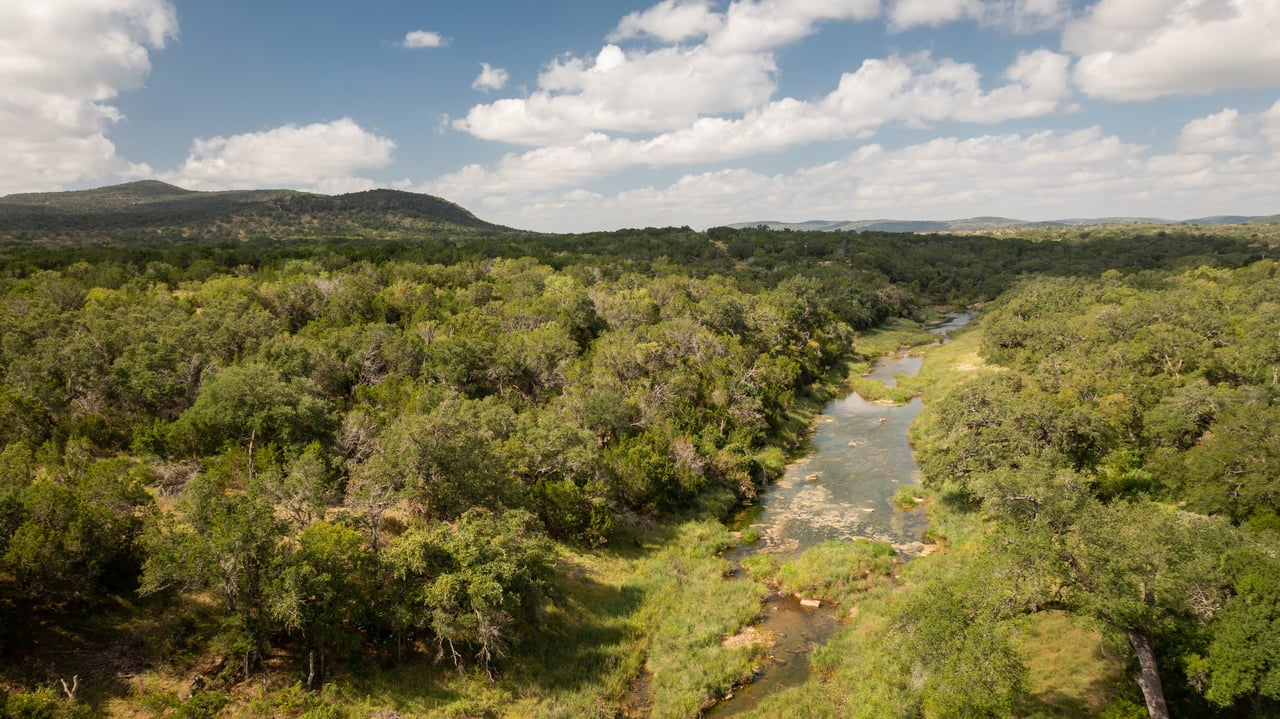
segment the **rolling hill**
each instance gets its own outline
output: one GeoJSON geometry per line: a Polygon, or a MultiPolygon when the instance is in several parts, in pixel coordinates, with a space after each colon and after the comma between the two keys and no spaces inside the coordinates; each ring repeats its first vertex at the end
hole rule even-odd
{"type": "Polygon", "coordinates": [[[139,235],[165,234],[166,229],[187,237],[297,236],[315,234],[387,235],[407,231],[440,231],[466,234],[501,232],[511,229],[484,221],[452,202],[430,195],[384,189],[332,196],[289,190],[194,191],[151,180],[78,191],[18,194],[0,197],[0,236],[12,239],[41,239],[53,235],[70,240],[92,235],[95,239],[126,240],[139,235]]]}

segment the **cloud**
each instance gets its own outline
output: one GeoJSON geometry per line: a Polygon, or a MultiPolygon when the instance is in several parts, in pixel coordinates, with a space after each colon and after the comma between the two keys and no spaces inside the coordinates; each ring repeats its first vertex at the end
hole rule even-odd
{"type": "Polygon", "coordinates": [[[893,121],[903,121],[914,125],[945,120],[987,123],[1046,114],[1058,108],[1070,95],[1067,79],[1069,58],[1043,49],[1020,55],[1003,75],[1009,82],[988,92],[982,91],[980,74],[974,66],[947,59],[935,62],[925,54],[905,59],[866,60],[857,72],[843,75],[838,87],[823,103],[846,122],[855,122],[869,128],[893,121]]]}
{"type": "Polygon", "coordinates": [[[719,28],[724,22],[723,16],[711,10],[711,2],[707,0],[664,0],[643,11],[632,12],[622,19],[615,30],[607,37],[608,41],[613,42],[635,38],[648,37],[667,43],[676,43],[698,37],[703,37],[719,28]]]}
{"type": "Polygon", "coordinates": [[[889,12],[889,25],[892,30],[900,31],[919,25],[935,26],[964,19],[981,17],[983,6],[982,0],[898,0],[892,6],[889,12]]]}
{"type": "Polygon", "coordinates": [[[505,69],[492,67],[487,63],[481,63],[482,68],[481,72],[472,83],[472,88],[484,91],[494,91],[502,89],[509,80],[509,74],[505,69]]]}
{"type": "Polygon", "coordinates": [[[1272,107],[1260,114],[1259,118],[1261,125],[1260,135],[1273,147],[1280,147],[1280,101],[1277,101],[1272,107]]]}
{"type": "Polygon", "coordinates": [[[415,30],[407,33],[402,42],[403,47],[411,49],[434,48],[444,47],[449,45],[450,39],[443,36],[437,32],[431,31],[415,30]]]}
{"type": "Polygon", "coordinates": [[[662,48],[654,51],[626,51],[612,43],[601,49],[594,59],[566,57],[556,59],[539,75],[537,91],[522,99],[505,99],[471,108],[466,117],[455,121],[455,127],[483,139],[535,146],[576,140],[594,131],[649,132],[668,130],[688,124],[702,115],[743,111],[767,101],[775,88],[776,64],[771,56],[747,54],[719,55],[702,46],[662,48]]]}
{"type": "Polygon", "coordinates": [[[1179,219],[1223,213],[1261,214],[1274,212],[1276,197],[1280,197],[1280,154],[1262,152],[1218,160],[1199,152],[1150,155],[1150,148],[1124,141],[1096,126],[1076,131],[984,135],[970,138],[942,137],[895,150],[869,143],[836,160],[770,176],[744,168],[730,168],[687,175],[664,187],[644,187],[607,195],[578,188],[555,192],[525,192],[513,187],[473,203],[486,218],[509,225],[548,231],[588,231],[608,228],[673,225],[705,226],[755,220],[860,219],[885,216],[903,219],[952,219],[980,215],[1000,215],[1031,220],[1081,216],[1150,215],[1179,219]]]}
{"type": "Polygon", "coordinates": [[[819,23],[842,20],[863,21],[880,16],[880,0],[739,0],[731,3],[725,12],[723,24],[707,38],[707,44],[719,53],[756,52],[770,51],[793,43],[815,32],[819,23]]]}
{"type": "Polygon", "coordinates": [[[257,187],[308,188],[323,192],[344,192],[373,187],[372,181],[353,176],[356,171],[384,167],[392,161],[394,142],[363,129],[349,117],[334,121],[303,126],[288,125],[262,132],[196,139],[184,164],[176,171],[162,175],[162,179],[187,188],[204,190],[257,187]]]}
{"type": "Polygon", "coordinates": [[[1263,149],[1269,146],[1280,149],[1280,100],[1267,110],[1253,114],[1243,114],[1234,108],[1226,108],[1220,112],[1188,122],[1183,128],[1177,140],[1179,150],[1186,153],[1244,153],[1263,149]]]}
{"type": "Polygon", "coordinates": [[[1194,120],[1185,125],[1177,140],[1178,149],[1189,152],[1231,152],[1252,149],[1255,143],[1241,136],[1242,123],[1239,112],[1235,109],[1228,108],[1216,114],[1194,120]]]}
{"type": "Polygon", "coordinates": [[[1280,30],[1280,2],[1269,0],[1100,0],[1064,30],[1062,48],[1079,57],[1074,75],[1075,83],[1089,95],[1114,100],[1143,100],[1172,95],[1194,95],[1229,89],[1256,89],[1280,87],[1280,42],[1275,41],[1280,30]]]}
{"type": "Polygon", "coordinates": [[[657,167],[726,161],[779,151],[803,143],[864,137],[885,123],[900,122],[912,125],[949,120],[986,123],[1050,113],[1070,94],[1067,81],[1068,57],[1042,50],[1021,55],[1005,73],[1007,83],[985,92],[977,68],[949,60],[935,61],[926,55],[865,61],[856,72],[844,74],[835,90],[813,103],[786,98],[751,109],[738,118],[702,117],[675,129],[646,138],[636,139],[593,132],[569,142],[556,143],[504,157],[492,171],[473,164],[432,184],[433,189],[471,197],[529,187],[545,189],[566,186],[613,174],[634,166],[657,167]]]}
{"type": "Polygon", "coordinates": [[[889,28],[896,32],[922,25],[935,26],[957,21],[970,20],[985,26],[1016,33],[1032,33],[1058,27],[1070,17],[1070,10],[1068,0],[896,0],[888,10],[889,28]]]}
{"type": "Polygon", "coordinates": [[[773,51],[815,32],[819,23],[840,20],[867,20],[879,15],[880,0],[736,0],[720,13],[709,0],[664,0],[646,10],[625,15],[594,57],[567,55],[554,59],[539,76],[536,90],[526,97],[505,99],[472,107],[465,117],[455,121],[455,128],[484,139],[534,146],[573,142],[597,132],[629,133],[664,132],[688,125],[703,117],[744,112],[768,102],[776,90],[778,69],[773,51]],[[660,47],[625,48],[617,43],[633,39],[658,40],[660,47]],[[689,46],[682,42],[695,39],[700,40],[689,46]]]}
{"type": "Polygon", "coordinates": [[[0,7],[0,119],[0,193],[57,189],[87,178],[113,174],[134,174],[148,170],[143,166],[132,166],[120,158],[105,133],[123,117],[112,102],[121,92],[139,89],[150,71],[150,51],[160,49],[179,32],[176,12],[168,0],[107,0],[91,3],[68,0],[5,0],[0,7]]]}

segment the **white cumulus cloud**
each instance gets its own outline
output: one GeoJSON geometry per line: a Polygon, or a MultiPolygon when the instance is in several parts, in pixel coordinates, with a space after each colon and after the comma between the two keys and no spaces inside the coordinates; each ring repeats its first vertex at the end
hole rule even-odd
{"type": "Polygon", "coordinates": [[[433,31],[415,30],[407,33],[402,41],[402,45],[406,48],[414,49],[433,48],[443,47],[448,45],[449,39],[437,32],[433,31]]]}
{"type": "Polygon", "coordinates": [[[999,215],[1031,220],[1083,216],[1148,215],[1179,219],[1223,213],[1261,214],[1273,212],[1280,189],[1280,154],[1262,152],[1219,160],[1199,152],[1150,155],[1150,149],[1092,127],[1076,131],[985,135],[967,138],[943,137],[896,149],[870,143],[829,162],[771,176],[741,167],[689,174],[664,187],[644,187],[608,194],[573,188],[556,191],[523,191],[516,187],[474,203],[486,217],[505,224],[549,231],[586,231],[607,228],[672,225],[708,226],[741,221],[892,218],[905,219],[954,219],[978,215],[999,215]]]}
{"type": "Polygon", "coordinates": [[[150,71],[150,52],[161,48],[179,32],[176,12],[168,0],[99,0],[89,3],[76,0],[6,0],[0,6],[0,134],[0,193],[58,189],[68,183],[111,174],[129,175],[146,172],[147,168],[131,166],[119,157],[105,133],[123,117],[112,101],[122,92],[139,89],[150,71]]]}
{"type": "Polygon", "coordinates": [[[323,192],[346,192],[371,188],[375,183],[354,175],[361,170],[381,168],[391,163],[395,143],[362,128],[349,117],[334,121],[303,126],[288,125],[261,132],[196,139],[184,164],[176,171],[162,175],[162,179],[187,188],[204,190],[260,187],[284,187],[316,190],[323,192]]]}
{"type": "Polygon", "coordinates": [[[540,145],[576,140],[594,131],[638,132],[667,130],[685,125],[702,115],[742,111],[765,102],[775,89],[776,64],[771,56],[756,54],[717,55],[704,46],[663,48],[653,51],[627,51],[610,43],[593,58],[564,57],[556,59],[540,74],[537,90],[524,98],[505,99],[471,108],[466,117],[455,121],[455,127],[484,139],[531,145],[540,145]]]}
{"type": "Polygon", "coordinates": [[[819,23],[839,20],[862,21],[878,17],[881,11],[880,0],[737,0],[730,4],[724,14],[724,22],[707,39],[707,43],[719,53],[770,51],[793,43],[815,32],[819,23]]]}
{"type": "Polygon", "coordinates": [[[1171,95],[1193,95],[1228,89],[1280,88],[1280,3],[1275,0],[1098,0],[1088,12],[1065,29],[1061,46],[1079,57],[1074,75],[1075,83],[1089,95],[1114,100],[1142,100],[1171,95]]]}
{"type": "Polygon", "coordinates": [[[893,30],[899,31],[922,25],[933,26],[964,20],[972,20],[982,25],[1010,32],[1021,33],[1041,31],[1059,26],[1070,17],[1069,0],[895,0],[888,10],[889,27],[893,30]]]}
{"type": "Polygon", "coordinates": [[[861,137],[890,122],[917,124],[950,120],[984,123],[1045,114],[1069,97],[1067,57],[1043,50],[1021,55],[1005,73],[1006,83],[988,91],[982,87],[981,77],[974,66],[949,60],[935,61],[926,55],[866,61],[856,72],[844,74],[834,92],[812,103],[785,97],[749,110],[737,118],[703,117],[666,132],[643,138],[616,137],[596,131],[569,142],[552,143],[526,152],[508,154],[491,170],[473,164],[432,184],[431,191],[469,198],[524,188],[555,188],[603,177],[636,166],[661,167],[733,160],[781,150],[807,142],[861,137]]]}
{"type": "Polygon", "coordinates": [[[712,9],[711,0],[663,0],[657,4],[643,11],[636,11],[625,16],[607,40],[613,42],[640,37],[650,37],[665,43],[675,43],[698,37],[703,37],[720,27],[723,23],[723,17],[712,9]]]}
{"type": "Polygon", "coordinates": [[[481,72],[475,79],[472,84],[473,89],[485,91],[494,91],[502,89],[507,83],[509,79],[509,74],[505,69],[492,67],[487,63],[481,63],[481,72]]]}
{"type": "Polygon", "coordinates": [[[663,0],[650,8],[624,16],[595,57],[567,55],[552,60],[540,75],[536,89],[526,97],[505,99],[475,106],[453,126],[483,139],[535,146],[578,141],[596,132],[619,133],[665,132],[690,125],[702,118],[745,112],[762,107],[776,92],[778,70],[774,51],[814,33],[822,22],[870,20],[880,13],[880,0],[733,0],[720,12],[711,0],[663,0]],[[624,47],[621,42],[637,38],[658,41],[659,47],[624,47]]]}
{"type": "Polygon", "coordinates": [[[1178,135],[1177,144],[1180,151],[1190,153],[1242,153],[1260,150],[1270,147],[1280,150],[1280,100],[1266,110],[1258,113],[1242,113],[1234,108],[1225,108],[1220,112],[1188,122],[1178,135]]]}
{"type": "MultiPolygon", "coordinates": [[[[494,172],[471,167],[462,174],[506,185],[507,178],[527,177],[543,186],[577,181],[586,174],[601,176],[635,165],[659,166],[723,160],[782,149],[801,143],[861,136],[890,121],[915,126],[945,120],[988,122],[1052,113],[1070,96],[1067,56],[1044,50],[1023,54],[1006,74],[1007,84],[986,92],[975,66],[948,60],[935,62],[926,55],[865,61],[858,71],[845,74],[829,96],[816,100],[774,99],[779,71],[773,51],[813,33],[822,22],[867,20],[880,14],[880,0],[736,0],[719,12],[709,0],[663,0],[648,9],[625,16],[609,39],[648,38],[665,44],[655,48],[607,44],[593,57],[565,56],[554,59],[539,76],[536,90],[524,97],[502,99],[472,107],[453,127],[483,139],[536,147],[523,155],[509,155],[494,172]]],[[[1010,0],[1009,7],[1057,12],[1057,0],[1010,0]]]]}

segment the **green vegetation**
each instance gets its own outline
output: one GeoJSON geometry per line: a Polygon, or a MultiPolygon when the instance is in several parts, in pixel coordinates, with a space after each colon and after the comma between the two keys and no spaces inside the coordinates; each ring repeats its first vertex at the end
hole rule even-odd
{"type": "Polygon", "coordinates": [[[838,602],[855,616],[814,659],[814,680],[766,701],[760,715],[999,716],[1115,712],[1152,702],[1155,676],[1175,714],[1262,716],[1276,708],[1275,643],[1280,415],[1276,408],[1280,286],[1268,230],[1179,229],[1056,239],[667,228],[555,237],[498,229],[439,199],[384,191],[331,198],[294,193],[192,193],[151,182],[98,190],[0,201],[0,673],[3,716],[371,716],[383,712],[446,716],[694,716],[751,676],[763,650],[724,642],[756,617],[769,586],[838,602]],[[915,433],[936,531],[949,551],[900,566],[887,544],[825,543],[786,563],[754,556],[740,573],[723,556],[736,540],[720,522],[779,474],[819,405],[860,361],[921,340],[928,307],[991,302],[978,330],[926,353],[926,370],[885,400],[925,392],[930,407],[915,433]],[[1102,641],[1143,670],[1145,696],[1106,660],[1072,674],[1044,657],[1049,635],[1071,637],[1071,653],[1102,641]]]}
{"type": "Polygon", "coordinates": [[[1089,620],[1115,642],[1131,646],[1144,702],[1152,715],[1209,715],[1218,710],[1247,715],[1269,715],[1280,697],[1265,684],[1270,665],[1260,655],[1275,646],[1262,628],[1276,616],[1268,596],[1276,576],[1275,503],[1267,487],[1280,473],[1274,462],[1276,355],[1270,347],[1279,330],[1272,310],[1280,296],[1274,261],[1263,261],[1235,270],[1199,269],[1182,274],[1106,273],[1096,280],[1036,279],[1009,294],[981,320],[983,356],[1010,369],[972,378],[929,407],[932,419],[921,432],[925,484],[959,510],[983,515],[993,531],[982,549],[1005,577],[1009,606],[1023,614],[1055,609],[1089,620]]]}

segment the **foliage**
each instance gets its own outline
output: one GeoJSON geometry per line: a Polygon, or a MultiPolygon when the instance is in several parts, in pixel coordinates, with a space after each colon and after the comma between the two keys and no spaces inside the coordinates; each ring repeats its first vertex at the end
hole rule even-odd
{"type": "Polygon", "coordinates": [[[1269,623],[1275,614],[1264,579],[1274,543],[1274,436],[1277,429],[1273,308],[1280,294],[1275,262],[1264,261],[1235,270],[1198,269],[1178,275],[1106,273],[1097,280],[1039,278],[1006,295],[982,320],[984,357],[1012,370],[974,377],[931,405],[919,439],[925,484],[959,507],[980,511],[995,527],[988,550],[1002,562],[1012,605],[1028,612],[1057,607],[1093,619],[1132,649],[1141,669],[1139,681],[1150,712],[1207,714],[1214,709],[1265,712],[1275,698],[1268,682],[1269,623]]]}
{"type": "MultiPolygon", "coordinates": [[[[1045,532],[1020,496],[1040,480],[1059,493],[1059,541],[1043,546],[1047,561],[1010,563],[1040,581],[1020,596],[1044,599],[1056,579],[1075,612],[1117,621],[1140,615],[1166,655],[1182,657],[1209,700],[1235,707],[1263,695],[1269,669],[1224,650],[1232,636],[1262,636],[1268,593],[1241,580],[1237,566],[1203,567],[1213,582],[1187,583],[1185,566],[1157,551],[1126,553],[1094,535],[1171,532],[1179,549],[1217,545],[1179,531],[1183,513],[1145,512],[1148,496],[1262,531],[1275,523],[1276,252],[1257,239],[1224,229],[1044,239],[680,228],[545,237],[487,225],[455,205],[388,190],[329,198],[275,190],[263,193],[186,193],[154,182],[67,195],[8,198],[0,211],[0,610],[6,649],[30,627],[57,627],[75,642],[114,647],[112,638],[79,636],[81,622],[102,607],[139,613],[136,588],[145,603],[214,599],[219,607],[184,640],[227,659],[215,681],[231,681],[287,663],[311,686],[426,652],[464,671],[451,681],[423,670],[433,686],[456,680],[484,700],[434,695],[454,713],[570,695],[568,715],[616,707],[643,666],[652,671],[654,714],[688,717],[750,675],[753,650],[719,644],[758,612],[759,582],[730,577],[722,555],[730,536],[718,525],[693,522],[661,541],[651,539],[673,516],[721,513],[733,501],[749,501],[781,470],[812,405],[842,376],[848,363],[911,335],[895,320],[927,316],[929,304],[992,300],[1016,285],[984,323],[986,354],[1017,372],[992,373],[934,404],[936,432],[921,443],[926,485],[1045,532]],[[568,579],[552,538],[575,550],[593,546],[627,568],[612,579],[613,594],[568,579]],[[609,667],[589,671],[590,651],[542,648],[532,638],[609,635],[609,667]],[[539,684],[530,657],[566,657],[577,677],[513,690],[503,672],[515,673],[529,686],[539,684]],[[1196,608],[1166,598],[1190,586],[1222,600],[1202,632],[1190,623],[1196,608]],[[1135,576],[1162,581],[1154,608],[1133,606],[1135,576]],[[606,596],[596,620],[567,618],[587,597],[606,596]],[[1078,588],[1083,576],[1107,588],[1096,602],[1078,588]],[[1091,573],[1061,571],[1066,557],[1087,559],[1091,573]]],[[[906,686],[889,672],[866,685],[942,714],[971,700],[949,695],[957,681],[986,689],[992,711],[1005,712],[1020,677],[1005,651],[1004,609],[982,608],[986,635],[964,632],[957,617],[976,618],[971,584],[939,591],[941,634],[928,640],[992,662],[985,668],[912,654],[924,646],[867,641],[866,652],[901,654],[884,667],[931,679],[906,686]]],[[[776,571],[792,587],[843,597],[889,574],[885,552],[861,545],[826,548],[776,571]]],[[[52,672],[48,649],[6,662],[32,674],[52,672]]],[[[212,713],[229,697],[221,690],[199,693],[182,711],[212,713]]],[[[923,604],[888,615],[906,638],[923,604]]],[[[814,712],[852,703],[814,699],[814,712]]]]}
{"type": "Polygon", "coordinates": [[[31,691],[14,693],[5,698],[0,715],[8,719],[79,719],[94,716],[91,707],[70,701],[49,686],[31,691]]]}

